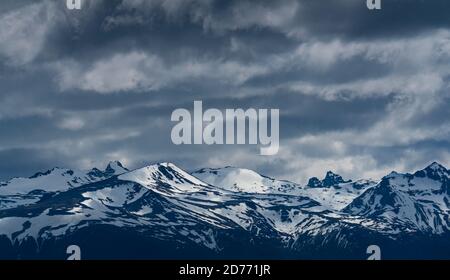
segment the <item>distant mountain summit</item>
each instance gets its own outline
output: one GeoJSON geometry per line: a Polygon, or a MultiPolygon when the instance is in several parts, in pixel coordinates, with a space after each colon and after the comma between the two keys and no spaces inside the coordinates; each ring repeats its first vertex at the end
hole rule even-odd
{"type": "Polygon", "coordinates": [[[414,176],[419,177],[427,177],[435,180],[444,181],[448,181],[450,174],[449,170],[447,169],[442,165],[436,162],[434,162],[428,166],[424,169],[416,172],[415,171],[414,176]]]}
{"type": "Polygon", "coordinates": [[[232,167],[226,167],[224,168],[204,168],[192,173],[192,175],[207,183],[230,191],[239,192],[265,194],[284,194],[304,196],[309,197],[320,203],[325,207],[331,210],[338,210],[343,208],[366,189],[377,183],[369,180],[359,180],[353,183],[351,180],[344,180],[341,176],[329,171],[322,181],[314,177],[310,179],[308,185],[304,186],[288,181],[274,179],[251,170],[232,167]]]}
{"type": "Polygon", "coordinates": [[[192,175],[212,185],[217,186],[230,191],[252,193],[291,193],[299,190],[301,186],[295,183],[283,180],[278,180],[259,174],[253,170],[231,167],[226,167],[224,168],[204,168],[192,173],[192,175]]]}
{"type": "Polygon", "coordinates": [[[336,186],[343,183],[348,183],[352,181],[350,180],[344,180],[341,175],[336,174],[331,171],[327,171],[326,175],[322,181],[321,181],[316,177],[309,179],[307,186],[313,188],[319,188],[336,186]]]}
{"type": "Polygon", "coordinates": [[[421,231],[436,233],[442,233],[448,231],[450,227],[450,198],[448,192],[449,173],[447,169],[440,164],[434,163],[412,174],[407,173],[403,174],[394,172],[384,177],[379,184],[370,189],[350,203],[343,211],[355,215],[359,215],[390,223],[395,229],[421,231]]]}
{"type": "Polygon", "coordinates": [[[321,179],[320,181],[317,177],[313,177],[309,179],[307,186],[311,188],[319,188],[323,187],[322,183],[321,179]]]}
{"type": "Polygon", "coordinates": [[[59,191],[106,179],[112,176],[121,174],[128,171],[119,161],[113,161],[108,164],[104,171],[94,168],[86,172],[78,170],[75,170],[57,167],[44,172],[39,172],[28,178],[14,178],[7,182],[0,183],[0,195],[5,194],[25,194],[35,190],[50,191],[59,191]]]}
{"type": "Polygon", "coordinates": [[[128,172],[129,170],[123,166],[121,162],[117,161],[111,161],[107,166],[104,172],[105,175],[110,175],[110,176],[123,174],[124,173],[128,172]]]}

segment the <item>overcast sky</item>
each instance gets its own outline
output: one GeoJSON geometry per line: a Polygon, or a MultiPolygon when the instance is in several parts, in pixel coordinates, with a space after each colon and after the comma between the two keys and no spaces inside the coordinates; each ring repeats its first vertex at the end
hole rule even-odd
{"type": "Polygon", "coordinates": [[[393,170],[414,171],[436,160],[450,167],[450,2],[445,0],[384,0],[382,11],[369,11],[364,0],[245,1],[179,0],[85,0],[82,11],[68,11],[63,0],[1,0],[0,9],[0,179],[29,175],[55,166],[83,169],[102,167],[110,160],[119,160],[131,169],[162,161],[170,161],[188,170],[204,167],[238,166],[253,169],[270,176],[305,183],[310,176],[323,177],[327,170],[332,170],[350,179],[369,178],[377,179],[393,170]],[[194,100],[202,100],[204,108],[280,108],[280,150],[277,156],[261,156],[257,146],[174,146],[170,140],[171,114],[175,108],[192,108],[194,100]]]}

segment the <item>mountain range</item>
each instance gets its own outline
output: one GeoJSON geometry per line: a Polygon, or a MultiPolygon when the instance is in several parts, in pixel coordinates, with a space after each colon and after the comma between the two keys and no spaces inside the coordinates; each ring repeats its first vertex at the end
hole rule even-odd
{"type": "Polygon", "coordinates": [[[28,178],[16,178],[0,184],[0,259],[63,259],[67,257],[66,248],[71,245],[79,245],[84,259],[365,259],[367,246],[378,245],[385,259],[450,259],[450,171],[436,162],[417,172],[404,174],[393,172],[377,182],[370,180],[346,180],[329,170],[323,179],[311,178],[306,186],[291,182],[268,177],[251,170],[232,167],[202,169],[189,173],[171,163],[160,163],[129,171],[119,162],[112,162],[103,170],[95,168],[86,172],[60,168],[38,173],[28,178]]]}

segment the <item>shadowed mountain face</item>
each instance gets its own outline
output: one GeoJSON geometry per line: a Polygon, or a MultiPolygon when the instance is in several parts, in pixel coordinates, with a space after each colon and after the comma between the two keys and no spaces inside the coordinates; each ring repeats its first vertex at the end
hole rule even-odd
{"type": "Polygon", "coordinates": [[[324,179],[321,182],[318,178],[314,177],[310,179],[307,185],[308,187],[315,188],[330,187],[338,185],[342,183],[347,183],[351,182],[351,180],[345,181],[340,175],[336,174],[331,171],[328,171],[324,179]]]}
{"type": "Polygon", "coordinates": [[[329,171],[319,184],[305,186],[264,176],[250,170],[237,168],[203,169],[189,174],[172,163],[161,163],[130,171],[118,162],[113,162],[103,171],[96,169],[86,172],[61,169],[55,169],[26,178],[17,178],[0,185],[0,257],[8,259],[64,259],[67,246],[75,244],[81,248],[84,259],[161,259],[238,258],[246,259],[301,258],[311,259],[330,258],[365,259],[367,246],[375,244],[381,247],[384,258],[450,259],[449,170],[436,163],[412,174],[390,173],[378,183],[367,180],[346,181],[340,176],[329,171]]]}

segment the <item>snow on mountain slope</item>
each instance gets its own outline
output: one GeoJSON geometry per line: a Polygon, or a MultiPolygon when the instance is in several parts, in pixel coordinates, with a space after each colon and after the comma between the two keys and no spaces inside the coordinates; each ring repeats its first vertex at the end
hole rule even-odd
{"type": "Polygon", "coordinates": [[[107,166],[104,172],[103,172],[106,176],[106,177],[110,176],[119,175],[125,173],[129,171],[126,167],[123,166],[121,162],[117,161],[111,161],[107,166]]]}
{"type": "MultiPolygon", "coordinates": [[[[122,232],[142,233],[147,238],[168,242],[177,248],[191,244],[217,252],[224,249],[223,240],[240,240],[246,244],[257,241],[262,246],[277,244],[289,250],[297,247],[300,252],[305,244],[321,246],[347,246],[358,241],[353,236],[380,236],[394,240],[401,234],[416,232],[442,234],[448,229],[448,170],[434,166],[417,172],[413,175],[392,174],[384,178],[382,182],[372,187],[373,182],[367,181],[346,182],[335,175],[336,185],[296,188],[296,193],[271,191],[273,186],[268,184],[272,179],[249,172],[252,179],[260,178],[267,188],[263,193],[232,191],[214,186],[184,171],[171,163],[161,163],[134,170],[123,174],[54,193],[47,193],[37,201],[0,210],[0,236],[6,236],[14,244],[23,242],[31,237],[37,240],[60,239],[82,230],[96,230],[98,226],[110,226],[122,232]],[[357,196],[344,210],[340,210],[350,196],[357,196]],[[332,204],[326,202],[337,198],[342,199],[332,204]]],[[[28,194],[28,199],[33,199],[33,195],[39,195],[39,190],[28,194]]],[[[210,177],[218,170],[205,171],[210,177]]],[[[256,182],[244,176],[243,182],[256,182]]],[[[226,175],[236,174],[227,169],[226,175]]],[[[18,195],[25,199],[26,195],[18,195]]]]}
{"type": "Polygon", "coordinates": [[[376,182],[369,180],[365,180],[364,179],[353,182],[340,183],[332,186],[320,187],[307,187],[302,190],[303,195],[306,195],[317,201],[326,207],[332,210],[341,210],[349,204],[366,190],[376,185],[376,182]]]}
{"type": "Polygon", "coordinates": [[[135,182],[159,193],[165,194],[200,191],[204,187],[209,184],[203,182],[174,165],[170,163],[160,163],[132,171],[119,176],[120,180],[135,182]]]}
{"type": "Polygon", "coordinates": [[[428,167],[413,174],[402,174],[394,172],[384,177],[379,184],[363,193],[344,209],[344,212],[379,220],[386,221],[399,227],[405,228],[409,230],[431,232],[439,234],[450,230],[450,195],[444,190],[449,181],[449,173],[446,168],[436,163],[434,163],[428,167]]]}
{"type": "Polygon", "coordinates": [[[162,163],[135,170],[103,181],[92,183],[57,194],[32,206],[0,211],[0,235],[4,234],[15,240],[22,240],[28,237],[40,238],[60,236],[88,225],[105,224],[136,230],[151,230],[158,233],[160,238],[169,239],[177,232],[184,234],[184,238],[198,242],[208,247],[212,247],[211,233],[197,230],[199,225],[215,228],[217,230],[234,230],[239,229],[249,232],[256,232],[260,238],[271,238],[291,235],[299,232],[298,223],[309,221],[309,225],[316,215],[327,211],[318,203],[306,197],[285,195],[237,193],[219,189],[203,182],[170,163],[162,163]]]}
{"type": "MultiPolygon", "coordinates": [[[[210,182],[206,183],[198,179],[204,176],[194,176],[202,173],[194,173],[190,175],[173,164],[169,163],[163,163],[139,169],[119,176],[120,180],[135,182],[163,196],[173,204],[193,212],[212,223],[226,219],[230,220],[245,229],[255,226],[255,215],[265,222],[269,222],[274,231],[285,233],[294,231],[296,223],[294,221],[308,217],[313,213],[327,211],[320,204],[306,197],[285,195],[278,195],[271,193],[260,193],[236,192],[234,188],[230,190],[218,188],[210,182]],[[309,210],[303,213],[305,209],[309,210]]],[[[249,175],[253,178],[270,181],[274,180],[257,174],[248,170],[239,170],[231,168],[225,168],[228,175],[237,173],[249,175]]],[[[240,181],[244,187],[246,182],[250,182],[249,177],[245,177],[240,181]]],[[[281,184],[288,183],[283,181],[277,181],[281,184]]]]}
{"type": "MultiPolygon", "coordinates": [[[[14,209],[5,209],[0,212],[0,235],[5,235],[14,240],[22,241],[29,237],[38,238],[46,238],[59,237],[87,226],[100,225],[110,225],[137,231],[151,230],[153,235],[170,239],[183,228],[198,227],[202,224],[212,224],[227,228],[232,227],[228,222],[202,206],[210,207],[211,195],[207,193],[196,194],[196,198],[188,199],[184,197],[209,186],[172,164],[163,163],[135,170],[118,176],[72,188],[58,193],[29,206],[25,205],[14,209]]],[[[206,245],[213,242],[205,234],[188,231],[186,236],[176,236],[175,240],[186,238],[192,241],[199,239],[204,240],[206,245]]]]}
{"type": "MultiPolygon", "coordinates": [[[[133,220],[128,218],[124,206],[131,204],[145,195],[146,191],[142,188],[137,188],[130,183],[118,186],[114,181],[110,182],[106,180],[99,189],[93,182],[86,190],[84,187],[76,188],[55,195],[30,206],[25,206],[15,209],[10,209],[0,212],[0,235],[3,234],[14,240],[22,241],[29,237],[46,239],[47,238],[62,236],[69,233],[73,230],[80,229],[87,226],[102,223],[118,226],[125,226],[133,220]]],[[[136,226],[144,223],[144,221],[140,221],[134,220],[136,226]]]]}
{"type": "Polygon", "coordinates": [[[35,190],[41,190],[51,192],[63,190],[90,182],[92,179],[82,172],[59,168],[55,168],[43,173],[38,173],[28,178],[15,178],[6,183],[2,183],[0,189],[0,194],[4,195],[19,194],[26,194],[35,190]]]}
{"type": "Polygon", "coordinates": [[[283,181],[277,180],[261,175],[254,171],[250,170],[231,167],[213,169],[207,168],[191,173],[196,177],[212,185],[220,187],[224,189],[236,192],[255,193],[278,194],[300,195],[311,198],[331,210],[339,210],[345,207],[365,190],[375,185],[377,183],[369,180],[361,180],[354,182],[342,180],[342,177],[329,171],[321,182],[318,178],[311,178],[308,186],[304,187],[288,181],[283,181]]]}
{"type": "Polygon", "coordinates": [[[35,203],[47,196],[51,193],[64,191],[69,189],[78,187],[87,184],[104,180],[113,176],[128,172],[128,171],[119,161],[115,161],[109,163],[104,171],[95,168],[87,172],[80,171],[61,168],[54,168],[45,172],[39,172],[28,178],[14,178],[7,182],[0,183],[0,210],[12,208],[35,203]]]}
{"type": "Polygon", "coordinates": [[[344,183],[348,183],[352,181],[350,180],[344,180],[341,175],[336,174],[331,171],[327,171],[325,178],[321,181],[316,177],[311,178],[308,183],[307,186],[311,188],[323,188],[335,186],[344,183]]]}
{"type": "Polygon", "coordinates": [[[19,194],[13,195],[0,195],[0,210],[18,207],[22,205],[27,205],[38,202],[43,196],[45,192],[41,192],[37,191],[38,192],[32,192],[28,194],[24,195],[19,194]]]}
{"type": "Polygon", "coordinates": [[[41,190],[47,192],[53,192],[65,190],[75,187],[105,179],[115,175],[121,174],[128,171],[122,164],[116,161],[117,162],[111,162],[104,171],[95,168],[87,172],[62,168],[54,168],[45,172],[40,172],[28,178],[14,178],[7,182],[0,183],[0,195],[8,195],[27,194],[33,191],[41,190]]]}
{"type": "Polygon", "coordinates": [[[302,193],[319,202],[326,207],[332,210],[341,210],[366,190],[376,185],[375,181],[362,179],[354,182],[350,180],[344,180],[341,176],[330,171],[328,171],[323,180],[320,180],[316,177],[309,179],[307,186],[302,189],[302,193]]]}
{"type": "Polygon", "coordinates": [[[282,181],[273,179],[259,174],[252,170],[232,167],[227,167],[223,168],[206,168],[193,172],[192,175],[212,185],[220,187],[230,191],[252,193],[288,193],[300,188],[300,186],[294,183],[287,181],[282,181]]]}

